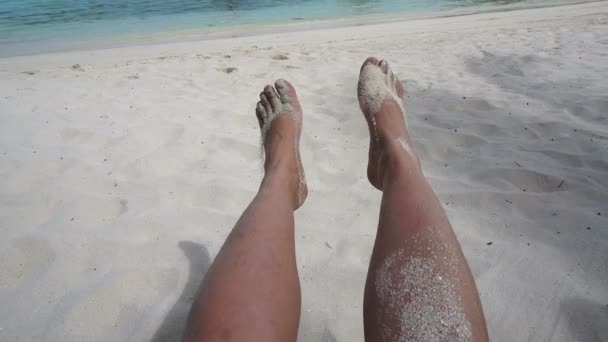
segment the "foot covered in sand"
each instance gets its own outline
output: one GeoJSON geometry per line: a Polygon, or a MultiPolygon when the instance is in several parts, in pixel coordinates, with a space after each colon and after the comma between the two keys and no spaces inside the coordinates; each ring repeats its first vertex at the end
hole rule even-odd
{"type": "Polygon", "coordinates": [[[266,176],[273,175],[280,177],[287,177],[289,188],[293,196],[294,209],[299,208],[304,202],[308,193],[304,172],[300,157],[299,144],[302,127],[302,109],[293,86],[285,80],[276,80],[274,87],[268,84],[260,95],[260,100],[256,106],[256,115],[261,129],[265,156],[265,162],[264,167],[266,176]]]}
{"type": "Polygon", "coordinates": [[[378,59],[370,56],[363,64],[361,68],[358,86],[358,98],[361,109],[367,121],[370,133],[370,143],[368,169],[368,178],[372,185],[381,190],[383,189],[384,174],[386,163],[393,152],[403,155],[403,151],[417,163],[417,159],[411,147],[411,142],[405,120],[404,98],[405,92],[402,84],[392,71],[387,61],[378,59]]]}

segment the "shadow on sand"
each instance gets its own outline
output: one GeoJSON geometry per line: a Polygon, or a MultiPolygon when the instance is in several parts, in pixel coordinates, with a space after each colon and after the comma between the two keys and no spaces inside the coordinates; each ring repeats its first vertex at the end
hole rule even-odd
{"type": "Polygon", "coordinates": [[[608,334],[608,311],[605,303],[597,303],[584,298],[577,297],[566,299],[562,304],[560,310],[562,315],[565,315],[571,335],[577,341],[583,342],[604,341],[608,334]]]}
{"type": "Polygon", "coordinates": [[[180,241],[179,246],[187,257],[189,261],[189,278],[182,293],[171,309],[151,340],[153,342],[168,342],[181,341],[183,332],[188,314],[193,300],[199,286],[210,265],[210,258],[206,247],[200,244],[189,241],[180,241]]]}

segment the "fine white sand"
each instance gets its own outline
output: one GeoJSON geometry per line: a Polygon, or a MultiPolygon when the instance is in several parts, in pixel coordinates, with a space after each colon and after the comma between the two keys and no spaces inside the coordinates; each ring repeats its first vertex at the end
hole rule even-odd
{"type": "Polygon", "coordinates": [[[236,38],[0,59],[0,341],[177,341],[197,284],[235,222],[256,191],[261,178],[260,133],[253,110],[263,85],[283,76],[297,87],[304,109],[302,152],[310,193],[307,203],[296,213],[298,263],[303,295],[300,341],[363,341],[362,293],[377,222],[380,196],[366,180],[368,130],[356,100],[357,73],[363,60],[373,54],[387,59],[406,86],[409,127],[424,170],[446,209],[479,286],[491,337],[495,341],[607,341],[608,329],[608,2],[586,4],[236,38]]]}

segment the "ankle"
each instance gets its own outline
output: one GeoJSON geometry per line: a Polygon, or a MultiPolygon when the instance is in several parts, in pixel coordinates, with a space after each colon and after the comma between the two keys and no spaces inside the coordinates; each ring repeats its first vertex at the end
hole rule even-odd
{"type": "Polygon", "coordinates": [[[375,125],[375,130],[379,137],[396,138],[396,137],[405,136],[409,141],[409,138],[403,111],[395,101],[385,101],[378,112],[374,115],[375,125]]]}
{"type": "Polygon", "coordinates": [[[383,178],[385,181],[393,175],[402,173],[405,170],[413,170],[420,171],[421,169],[420,161],[413,150],[411,143],[406,137],[397,137],[399,138],[384,139],[380,139],[380,144],[382,152],[381,166],[382,168],[383,178]]]}
{"type": "Polygon", "coordinates": [[[279,117],[273,123],[273,125],[264,140],[265,159],[264,166],[265,172],[273,172],[285,169],[293,168],[296,163],[296,155],[294,155],[294,150],[298,147],[293,147],[296,143],[296,131],[291,118],[279,117]]]}
{"type": "Polygon", "coordinates": [[[297,173],[297,168],[294,160],[293,152],[288,152],[278,153],[275,151],[269,154],[267,151],[264,163],[264,169],[265,175],[273,176],[276,174],[280,174],[297,173]],[[274,155],[271,157],[268,155],[270,154],[274,155]]]}
{"type": "Polygon", "coordinates": [[[295,209],[301,204],[299,195],[300,189],[300,181],[298,171],[289,166],[281,166],[279,165],[271,167],[266,170],[260,186],[260,193],[268,191],[274,193],[284,191],[288,192],[291,206],[295,209]]]}

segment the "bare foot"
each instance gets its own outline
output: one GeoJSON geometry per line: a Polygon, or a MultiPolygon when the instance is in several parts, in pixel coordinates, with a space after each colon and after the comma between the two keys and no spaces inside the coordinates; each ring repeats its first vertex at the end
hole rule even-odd
{"type": "Polygon", "coordinates": [[[260,125],[265,153],[265,170],[266,176],[276,174],[287,174],[290,190],[293,195],[294,210],[299,208],[306,199],[308,192],[303,168],[300,157],[299,144],[302,127],[302,110],[293,86],[285,80],[280,79],[275,82],[275,87],[268,84],[260,95],[260,100],[256,106],[256,115],[260,125]]]}
{"type": "Polygon", "coordinates": [[[385,164],[387,155],[394,151],[401,154],[405,152],[408,157],[412,157],[417,163],[417,159],[411,147],[411,143],[405,120],[404,98],[405,94],[403,86],[399,80],[393,73],[389,66],[387,61],[371,57],[364,62],[361,68],[358,86],[358,100],[368,124],[370,135],[369,159],[367,172],[369,181],[378,189],[382,191],[385,164]]]}

